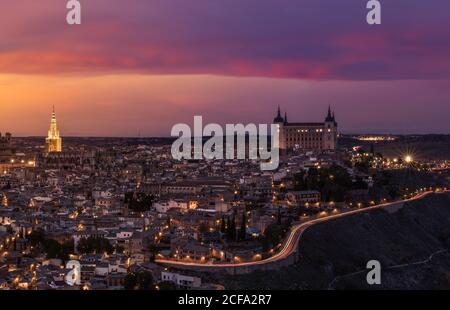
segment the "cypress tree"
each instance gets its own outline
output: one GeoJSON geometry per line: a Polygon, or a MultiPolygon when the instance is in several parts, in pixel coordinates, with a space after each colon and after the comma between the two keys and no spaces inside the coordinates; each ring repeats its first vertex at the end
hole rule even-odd
{"type": "Polygon", "coordinates": [[[223,214],[222,216],[221,223],[221,227],[220,229],[221,233],[225,234],[226,232],[226,227],[225,218],[223,214]]]}
{"type": "Polygon", "coordinates": [[[282,206],[279,206],[278,211],[278,225],[281,225],[282,223],[281,207],[282,206]]]}
{"type": "Polygon", "coordinates": [[[234,213],[231,219],[230,228],[230,239],[234,241],[236,241],[236,227],[235,216],[234,213]]]}
{"type": "Polygon", "coordinates": [[[241,226],[239,233],[239,239],[241,240],[245,240],[246,236],[246,226],[247,222],[245,209],[243,214],[241,226]]]}
{"type": "Polygon", "coordinates": [[[232,238],[232,234],[231,232],[232,230],[230,217],[227,217],[226,232],[226,236],[228,240],[231,240],[232,238]]]}

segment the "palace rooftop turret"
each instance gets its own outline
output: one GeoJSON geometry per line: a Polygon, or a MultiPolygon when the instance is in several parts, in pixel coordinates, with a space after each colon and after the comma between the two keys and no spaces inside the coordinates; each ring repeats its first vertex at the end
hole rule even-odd
{"type": "Polygon", "coordinates": [[[278,107],[278,111],[273,123],[279,125],[280,141],[280,149],[285,150],[301,149],[302,150],[321,151],[334,150],[337,148],[338,126],[330,106],[328,109],[328,113],[324,122],[312,123],[294,123],[288,122],[287,113],[283,119],[280,107],[278,107]]]}

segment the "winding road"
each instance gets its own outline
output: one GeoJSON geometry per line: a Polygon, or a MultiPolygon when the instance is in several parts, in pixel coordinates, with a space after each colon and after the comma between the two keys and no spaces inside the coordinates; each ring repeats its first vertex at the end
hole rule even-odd
{"type": "MultiPolygon", "coordinates": [[[[409,202],[421,199],[435,192],[433,191],[426,191],[408,199],[382,204],[361,209],[349,211],[346,212],[312,220],[299,224],[293,226],[280,251],[270,257],[263,260],[250,262],[218,263],[202,263],[170,260],[164,259],[156,259],[155,262],[163,265],[175,267],[186,267],[193,268],[198,267],[202,269],[213,269],[247,267],[262,265],[284,260],[294,253],[296,252],[301,238],[304,232],[310,227],[316,224],[333,220],[363,212],[367,212],[376,209],[400,206],[407,202],[409,202]]],[[[448,193],[450,190],[443,190],[442,192],[448,193]]]]}
{"type": "MultiPolygon", "coordinates": [[[[446,253],[450,250],[439,250],[429,255],[427,259],[414,262],[410,263],[402,264],[389,267],[385,268],[388,270],[399,269],[407,267],[414,266],[422,265],[430,263],[434,258],[436,256],[445,253],[446,253]]],[[[367,273],[367,269],[364,269],[359,271],[353,272],[348,274],[335,277],[329,285],[328,288],[329,290],[333,289],[337,282],[341,280],[342,279],[358,275],[367,273]]]]}

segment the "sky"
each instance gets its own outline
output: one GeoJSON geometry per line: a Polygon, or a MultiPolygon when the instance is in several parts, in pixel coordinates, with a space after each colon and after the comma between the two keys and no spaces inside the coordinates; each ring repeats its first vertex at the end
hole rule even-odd
{"type": "Polygon", "coordinates": [[[169,136],[171,127],[179,122],[192,124],[194,115],[202,115],[205,123],[270,123],[279,104],[290,120],[312,122],[324,120],[329,104],[334,109],[341,131],[345,133],[450,133],[450,2],[446,0],[410,0],[382,1],[382,25],[371,26],[366,23],[366,0],[80,0],[82,7],[82,25],[72,26],[66,24],[66,0],[17,0],[0,2],[0,132],[10,131],[16,136],[45,135],[48,128],[52,106],[55,106],[62,136],[169,136]]]}

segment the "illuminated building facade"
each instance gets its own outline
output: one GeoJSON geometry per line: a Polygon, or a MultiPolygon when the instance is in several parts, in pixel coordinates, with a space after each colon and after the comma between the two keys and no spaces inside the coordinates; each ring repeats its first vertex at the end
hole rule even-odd
{"type": "Polygon", "coordinates": [[[95,158],[96,154],[92,151],[65,151],[63,152],[53,152],[42,154],[38,159],[38,166],[47,169],[60,169],[64,170],[77,169],[92,169],[95,165],[96,161],[95,158]]]}
{"type": "Polygon", "coordinates": [[[11,144],[11,139],[12,135],[10,133],[6,133],[3,137],[1,133],[0,134],[0,162],[8,162],[13,155],[14,157],[15,151],[11,144]]]}
{"type": "Polygon", "coordinates": [[[380,142],[379,141],[385,142],[383,141],[395,141],[397,138],[393,136],[387,135],[365,135],[356,137],[359,141],[380,142]]]}
{"type": "Polygon", "coordinates": [[[285,150],[294,150],[317,151],[335,150],[337,148],[338,134],[338,125],[335,119],[334,112],[331,111],[331,107],[329,107],[327,115],[324,122],[318,123],[290,123],[287,119],[287,115],[283,118],[281,114],[280,108],[278,108],[278,113],[273,122],[279,126],[280,142],[280,149],[285,150]]]}
{"type": "Polygon", "coordinates": [[[53,109],[50,126],[46,140],[46,149],[47,153],[61,152],[62,150],[62,141],[57,125],[56,116],[54,108],[53,109]]]}
{"type": "Polygon", "coordinates": [[[7,206],[8,208],[8,199],[5,193],[3,193],[1,202],[1,206],[6,208],[7,206]]]}
{"type": "Polygon", "coordinates": [[[34,156],[27,156],[24,154],[19,154],[17,153],[12,141],[12,133],[6,133],[3,137],[0,132],[0,174],[7,174],[11,169],[16,168],[30,168],[35,167],[35,161],[34,156]]]}

